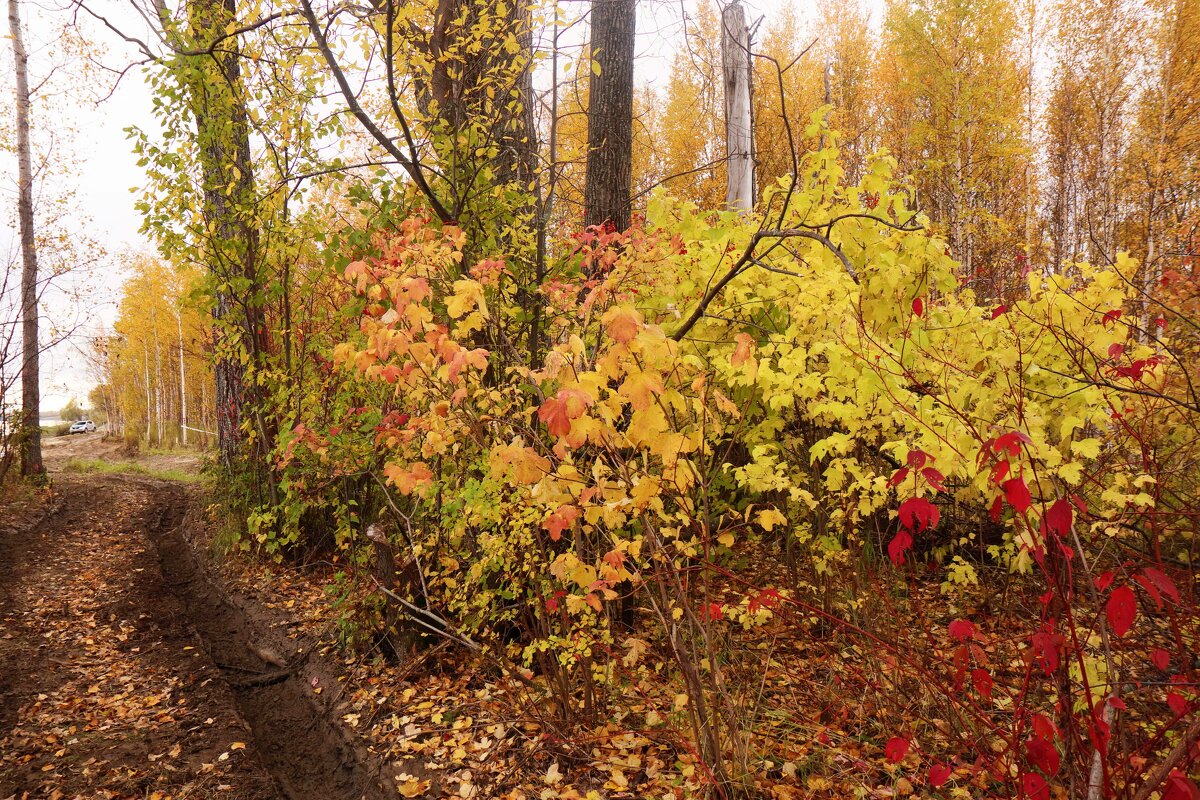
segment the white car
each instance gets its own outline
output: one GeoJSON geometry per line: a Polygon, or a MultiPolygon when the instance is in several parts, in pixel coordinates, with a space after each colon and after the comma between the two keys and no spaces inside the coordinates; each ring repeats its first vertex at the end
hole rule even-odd
{"type": "Polygon", "coordinates": [[[95,432],[96,426],[92,420],[78,420],[70,426],[69,432],[70,434],[95,432]]]}

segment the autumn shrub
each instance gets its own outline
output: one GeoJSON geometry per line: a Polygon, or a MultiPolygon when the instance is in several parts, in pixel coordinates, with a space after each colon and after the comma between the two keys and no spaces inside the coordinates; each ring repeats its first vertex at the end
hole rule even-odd
{"type": "MultiPolygon", "coordinates": [[[[753,688],[773,666],[738,649],[746,631],[783,620],[798,633],[814,623],[852,638],[893,684],[924,693],[918,717],[881,732],[886,756],[933,789],[952,781],[1041,798],[1052,784],[1088,787],[1089,796],[1136,795],[1136,764],[1168,751],[1192,707],[1188,650],[1196,642],[1188,525],[1157,526],[1164,483],[1191,488],[1178,468],[1168,480],[1155,453],[1194,442],[1192,409],[1163,399],[1175,378],[1161,339],[1145,340],[1126,323],[1133,262],[1073,267],[1070,276],[1030,274],[1024,299],[983,308],[958,286],[946,243],[928,233],[889,157],[874,158],[860,183],[845,183],[831,136],[801,164],[802,184],[783,181],[765,197],[758,216],[714,215],[656,194],[643,223],[626,232],[589,230],[560,246],[534,301],[519,291],[505,257],[466,258],[463,231],[414,213],[344,268],[340,307],[357,330],[318,359],[317,391],[294,414],[275,451],[285,503],[259,513],[257,531],[267,549],[290,546],[317,514],[333,524],[336,551],[364,577],[342,595],[383,601],[385,620],[457,642],[546,694],[561,725],[591,724],[617,701],[666,681],[678,690],[669,705],[643,704],[646,726],[668,723],[688,732],[717,794],[746,790],[762,753],[753,688]],[[932,616],[917,603],[926,573],[949,600],[978,591],[981,571],[1018,583],[1000,632],[975,619],[932,616]],[[773,547],[795,567],[787,577],[750,566],[773,547]],[[540,352],[526,337],[535,316],[546,344],[540,352]],[[897,589],[892,618],[862,611],[887,608],[897,589]],[[1168,677],[1150,682],[1149,664],[1168,677]]],[[[1160,777],[1184,787],[1187,746],[1160,777]]]]}

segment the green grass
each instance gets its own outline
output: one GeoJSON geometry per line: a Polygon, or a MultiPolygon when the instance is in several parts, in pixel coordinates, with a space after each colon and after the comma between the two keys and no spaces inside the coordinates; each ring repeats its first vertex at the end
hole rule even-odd
{"type": "Polygon", "coordinates": [[[65,462],[62,469],[66,472],[70,472],[90,474],[114,474],[118,473],[135,474],[158,479],[186,482],[195,482],[199,480],[199,476],[191,472],[180,469],[170,468],[163,469],[144,466],[133,462],[119,461],[109,461],[98,459],[73,458],[65,462]]]}

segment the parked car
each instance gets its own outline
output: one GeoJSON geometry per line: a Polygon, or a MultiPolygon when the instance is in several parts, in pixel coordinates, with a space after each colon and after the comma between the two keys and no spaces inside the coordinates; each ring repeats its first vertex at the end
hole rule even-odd
{"type": "Polygon", "coordinates": [[[96,430],[96,426],[94,422],[90,420],[85,419],[83,420],[79,420],[72,424],[69,430],[69,434],[84,433],[94,432],[96,430]]]}

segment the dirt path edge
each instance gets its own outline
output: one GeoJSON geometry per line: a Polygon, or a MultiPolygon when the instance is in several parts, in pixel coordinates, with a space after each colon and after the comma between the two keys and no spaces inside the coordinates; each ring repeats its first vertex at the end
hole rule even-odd
{"type": "Polygon", "coordinates": [[[209,656],[221,670],[235,697],[240,713],[252,729],[259,754],[283,796],[295,800],[330,800],[353,799],[378,800],[397,796],[393,781],[375,757],[342,725],[337,715],[336,698],[322,699],[312,692],[312,685],[335,685],[337,669],[314,650],[315,642],[291,640],[279,632],[286,622],[281,614],[231,590],[207,557],[207,533],[198,495],[184,485],[129,477],[129,481],[151,486],[163,499],[151,507],[145,528],[158,553],[163,573],[182,603],[209,656]]]}

